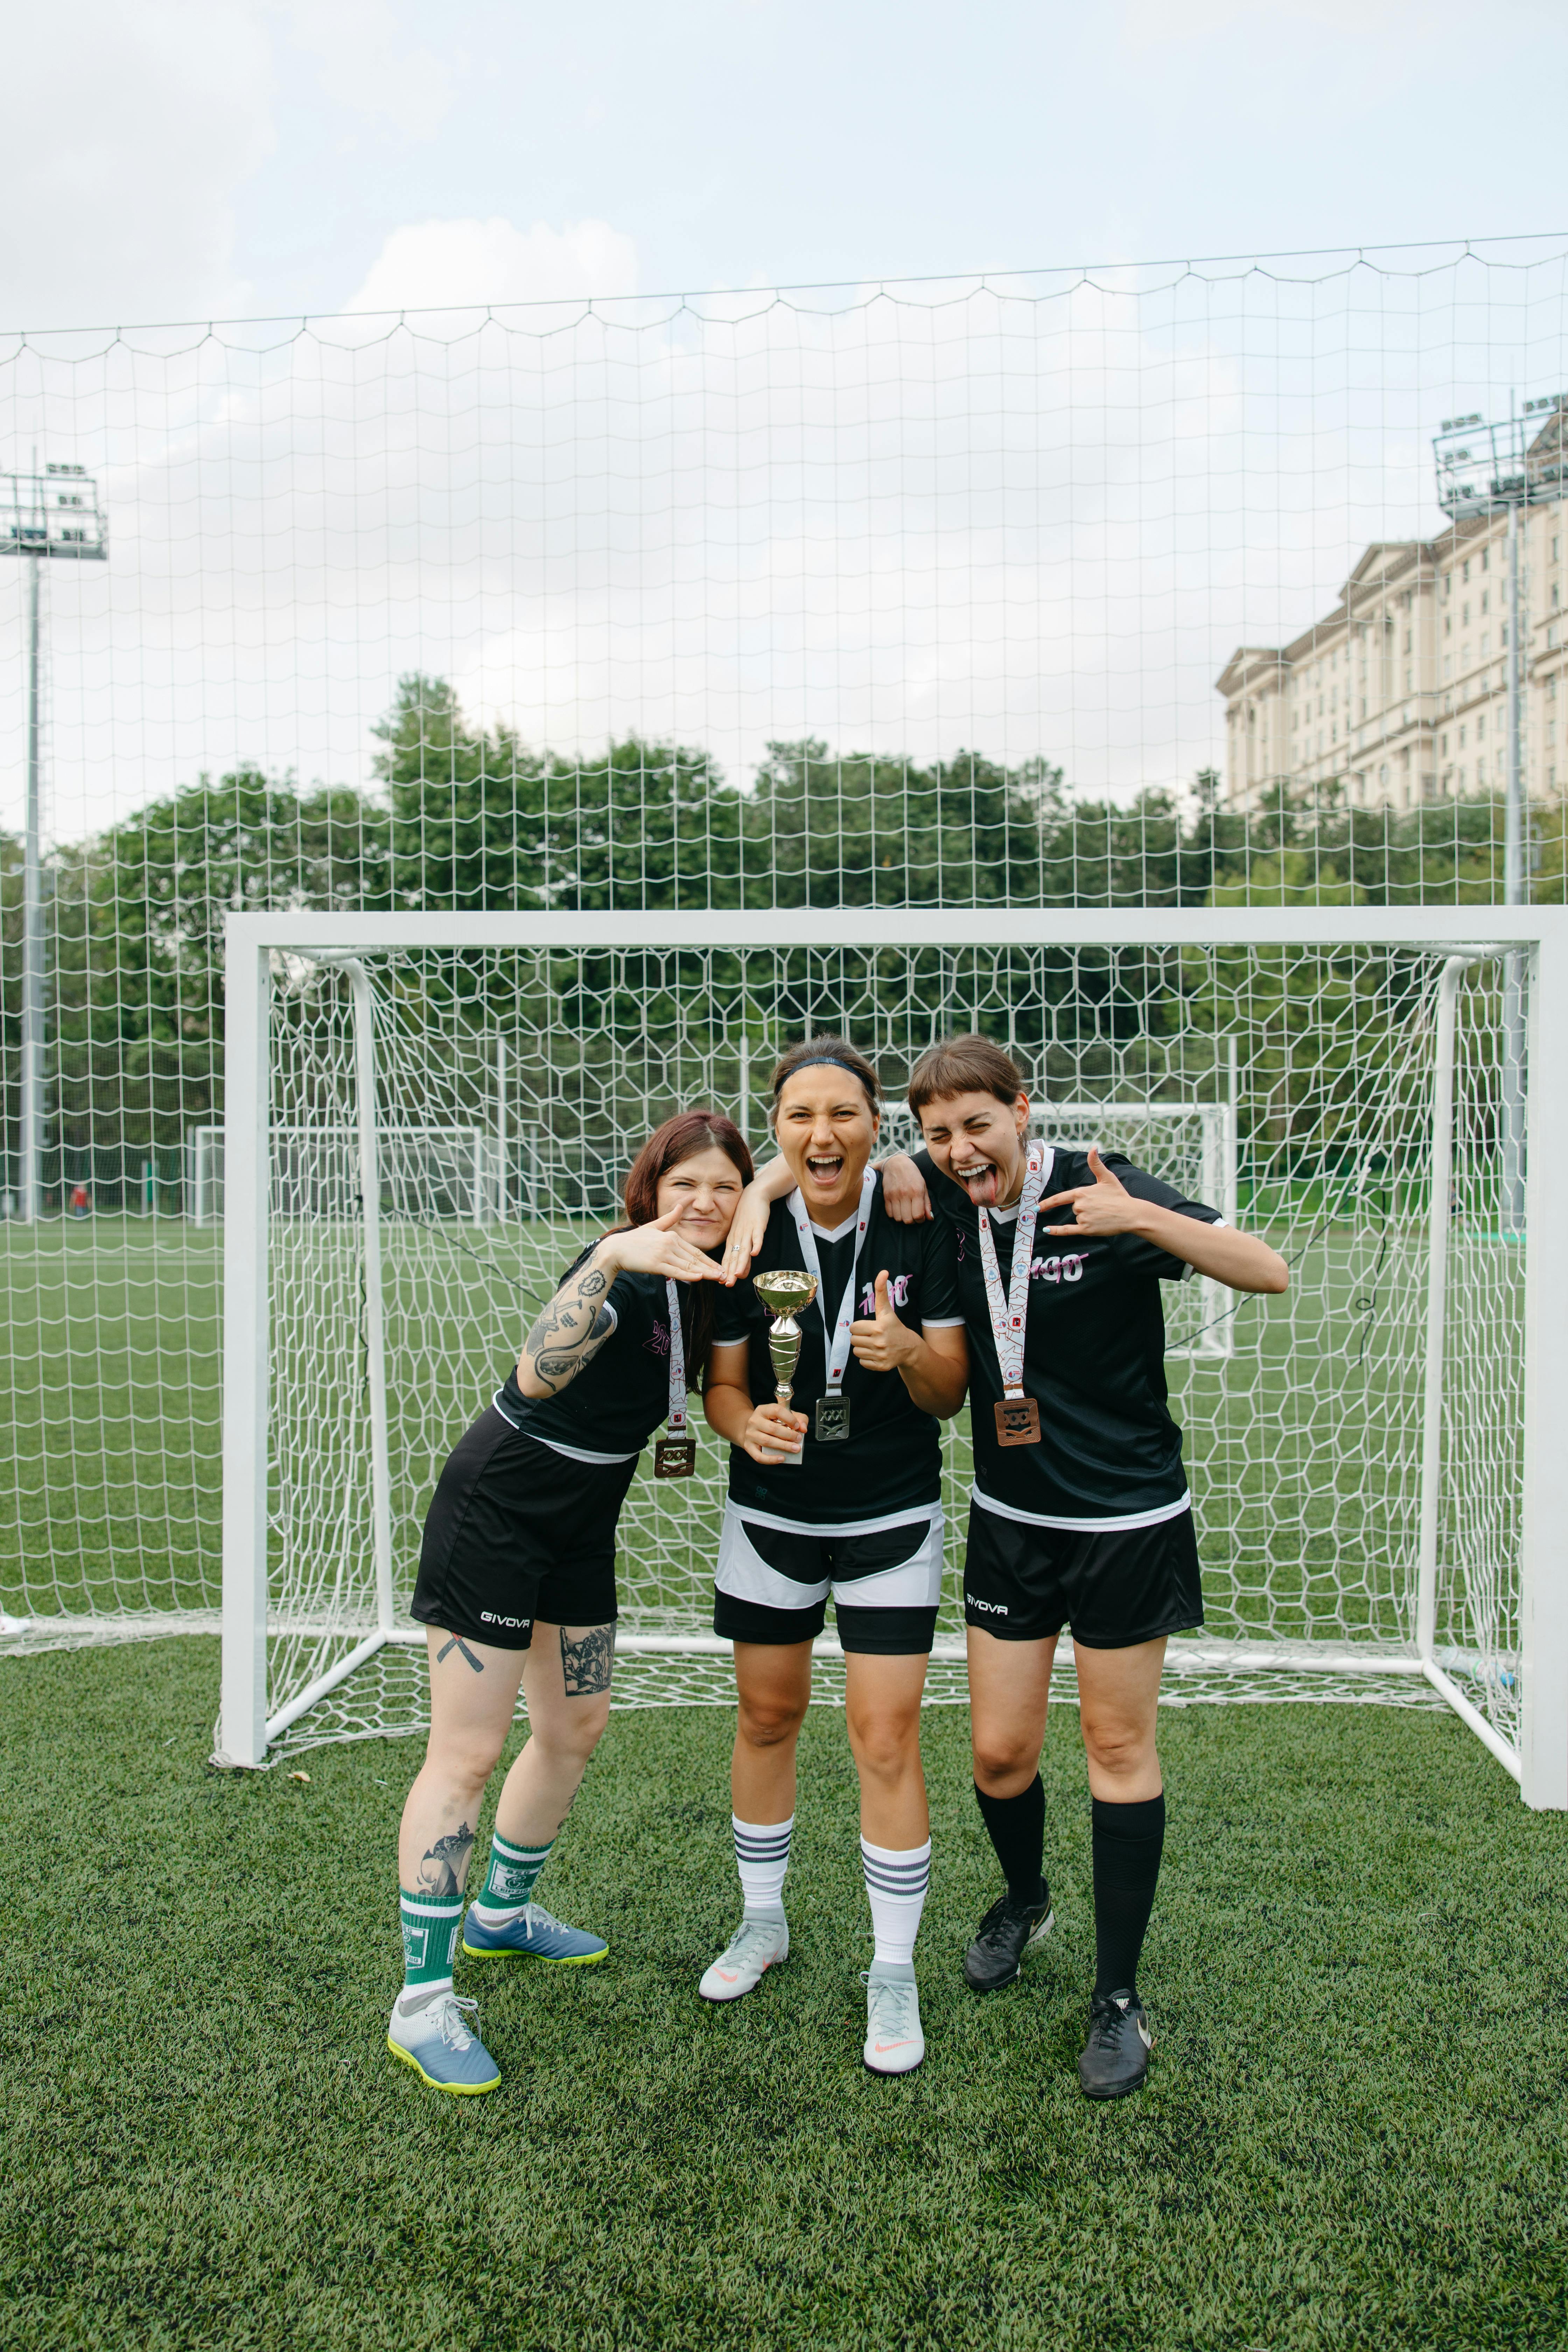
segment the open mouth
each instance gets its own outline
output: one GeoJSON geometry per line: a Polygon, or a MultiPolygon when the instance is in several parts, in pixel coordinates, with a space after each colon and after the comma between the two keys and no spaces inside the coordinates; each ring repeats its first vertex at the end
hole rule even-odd
{"type": "Polygon", "coordinates": [[[824,1191],[829,1191],[836,1187],[842,1176],[845,1161],[843,1154],[834,1155],[807,1155],[805,1163],[805,1172],[814,1186],[824,1191]]]}
{"type": "Polygon", "coordinates": [[[993,1207],[996,1205],[999,1194],[998,1173],[994,1164],[987,1160],[973,1160],[962,1166],[954,1165],[952,1171],[955,1179],[964,1186],[973,1203],[977,1206],[993,1207]]]}

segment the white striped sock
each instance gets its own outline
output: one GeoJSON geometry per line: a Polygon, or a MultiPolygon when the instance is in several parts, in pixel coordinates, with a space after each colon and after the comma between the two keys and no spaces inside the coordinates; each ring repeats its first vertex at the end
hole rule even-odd
{"type": "Polygon", "coordinates": [[[784,1918],[782,1894],[789,1856],[794,1815],[783,1822],[770,1825],[751,1825],[731,1815],[735,1852],[746,1916],[784,1918]]]}
{"type": "Polygon", "coordinates": [[[929,1837],[921,1846],[909,1850],[890,1850],[873,1845],[862,1837],[860,1843],[867,1892],[873,1920],[876,1964],[912,1962],[913,1949],[929,1884],[931,1846],[929,1837]]]}

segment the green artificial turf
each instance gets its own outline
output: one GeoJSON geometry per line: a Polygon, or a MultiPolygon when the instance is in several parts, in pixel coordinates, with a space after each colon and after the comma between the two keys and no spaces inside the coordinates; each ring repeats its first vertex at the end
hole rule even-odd
{"type": "Polygon", "coordinates": [[[397,1976],[393,1836],[416,1746],[375,1741],[309,1753],[309,1780],[208,1770],[216,1645],[198,1639],[0,1662],[0,1821],[8,1864],[0,2210],[0,2342],[8,2347],[1556,2347],[1568,2338],[1567,1819],[1531,1815],[1483,1749],[1447,1717],[1367,1708],[1194,1708],[1162,1719],[1172,1819],[1165,1874],[1142,1977],[1158,2041],[1147,2093],[1109,2109],[1082,2103],[1074,2074],[1091,1960],[1086,1798],[1074,1717],[1055,1718],[1044,1763],[1058,1930],[1017,1988],[976,2002],[957,1973],[963,1942],[994,1883],[969,1789],[963,1712],[926,1719],[936,1867],[919,1955],[930,2056],[911,2080],[872,2079],[859,2063],[868,1937],[842,1716],[814,1709],[804,1740],[789,1962],[734,2011],[700,2005],[694,1983],[735,1918],[722,1712],[670,1710],[615,1716],[541,1897],[611,1937],[611,1959],[593,1971],[467,1974],[507,2080],[487,2101],[443,2101],[390,2061],[383,2033],[397,1976]]]}

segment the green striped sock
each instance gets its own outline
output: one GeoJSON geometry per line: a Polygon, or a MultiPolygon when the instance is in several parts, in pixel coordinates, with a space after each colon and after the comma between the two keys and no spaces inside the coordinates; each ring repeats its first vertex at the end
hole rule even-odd
{"type": "Polygon", "coordinates": [[[400,1888],[400,1909],[405,1960],[405,1990],[451,1982],[453,1971],[453,1956],[463,1908],[461,1899],[439,1900],[422,1895],[413,1895],[400,1888]]]}
{"type": "Polygon", "coordinates": [[[553,1846],[553,1839],[539,1848],[517,1847],[493,1832],[486,1880],[473,1908],[482,1925],[499,1926],[531,1901],[536,1882],[553,1846]]]}

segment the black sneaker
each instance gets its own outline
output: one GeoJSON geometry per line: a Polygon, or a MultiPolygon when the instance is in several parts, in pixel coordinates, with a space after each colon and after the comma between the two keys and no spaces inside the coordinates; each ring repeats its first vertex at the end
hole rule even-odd
{"type": "Polygon", "coordinates": [[[975,1992],[986,1993],[1014,1981],[1020,1976],[1024,1953],[1041,1940],[1055,1924],[1048,1887],[1042,1879],[1042,1895],[1037,1902],[1023,1905],[1005,1894],[984,1915],[976,1936],[964,1956],[963,1970],[967,1983],[975,1992]]]}
{"type": "Polygon", "coordinates": [[[1079,2062],[1080,2085],[1086,2096],[1100,2099],[1119,2098],[1141,2088],[1146,2078],[1152,2042],[1146,2012],[1133,1990],[1092,1998],[1089,2036],[1079,2062]]]}

